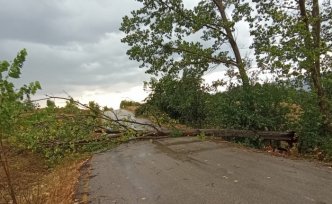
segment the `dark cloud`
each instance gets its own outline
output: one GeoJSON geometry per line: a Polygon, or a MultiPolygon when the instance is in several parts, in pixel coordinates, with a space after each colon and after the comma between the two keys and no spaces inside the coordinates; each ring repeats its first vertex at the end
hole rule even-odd
{"type": "MultiPolygon", "coordinates": [[[[106,34],[100,41],[93,43],[69,44],[65,46],[50,46],[43,44],[30,43],[14,41],[0,42],[2,48],[14,54],[23,47],[27,48],[29,55],[24,67],[22,81],[27,82],[30,80],[39,80],[44,86],[46,90],[53,92],[60,88],[60,91],[64,89],[70,90],[72,85],[79,86],[86,86],[84,85],[96,86],[111,85],[125,81],[134,85],[142,84],[142,81],[148,79],[143,70],[138,68],[138,64],[134,61],[130,61],[126,55],[126,46],[120,42],[122,34],[106,34]]],[[[12,59],[15,55],[8,57],[5,59],[12,59]]]]}
{"type": "Polygon", "coordinates": [[[28,52],[28,57],[23,69],[22,76],[19,85],[37,80],[41,82],[43,89],[39,94],[61,94],[64,90],[72,95],[79,96],[86,92],[92,93],[119,92],[127,92],[133,87],[142,86],[142,81],[149,79],[142,70],[138,68],[138,62],[130,61],[126,53],[127,47],[119,41],[124,35],[118,31],[123,16],[129,14],[131,10],[138,8],[139,4],[133,0],[124,0],[120,1],[110,0],[49,0],[45,1],[35,0],[0,0],[0,24],[2,28],[0,34],[0,60],[12,60],[20,49],[26,48],[28,52]]]}
{"type": "Polygon", "coordinates": [[[0,25],[6,29],[1,29],[0,36],[1,39],[19,39],[25,41],[49,44],[64,44],[68,42],[93,42],[102,37],[104,33],[111,32],[118,32],[121,20],[121,18],[139,5],[136,1],[130,0],[124,0],[120,1],[112,0],[49,0],[45,1],[35,0],[0,0],[0,25]]]}

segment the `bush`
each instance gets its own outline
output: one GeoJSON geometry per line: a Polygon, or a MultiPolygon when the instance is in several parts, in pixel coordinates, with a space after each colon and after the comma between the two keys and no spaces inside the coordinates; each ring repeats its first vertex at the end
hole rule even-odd
{"type": "Polygon", "coordinates": [[[137,108],[138,108],[142,105],[138,102],[132,101],[123,100],[122,102],[121,100],[120,107],[122,109],[124,109],[131,112],[135,112],[137,108]]]}
{"type": "Polygon", "coordinates": [[[204,91],[204,87],[201,86],[201,78],[190,72],[186,71],[181,78],[175,78],[168,75],[160,79],[159,81],[153,80],[150,84],[152,92],[147,100],[147,104],[151,107],[155,107],[168,115],[172,118],[178,120],[183,123],[196,127],[202,127],[206,118],[205,103],[206,96],[209,95],[204,91]]]}
{"type": "Polygon", "coordinates": [[[236,87],[229,90],[227,92],[219,93],[210,96],[207,103],[208,111],[206,125],[209,126],[224,128],[244,129],[255,130],[268,130],[272,131],[281,130],[288,130],[292,128],[292,121],[287,117],[287,113],[289,113],[293,104],[297,104],[291,97],[297,93],[294,89],[279,85],[273,84],[267,84],[261,85],[257,84],[250,89],[250,91],[245,90],[241,87],[236,87]]]}
{"type": "Polygon", "coordinates": [[[122,102],[121,100],[120,107],[122,109],[124,109],[128,107],[138,106],[142,105],[138,102],[125,100],[123,100],[122,102]]]}

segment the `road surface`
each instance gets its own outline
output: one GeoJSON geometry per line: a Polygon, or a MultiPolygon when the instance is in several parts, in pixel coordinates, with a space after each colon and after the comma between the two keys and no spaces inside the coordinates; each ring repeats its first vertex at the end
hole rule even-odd
{"type": "Polygon", "coordinates": [[[159,140],[134,142],[121,145],[111,151],[95,155],[85,169],[85,178],[81,182],[81,186],[85,186],[79,194],[91,203],[139,203],[146,204],[159,203],[168,204],[177,203],[181,204],[226,203],[246,203],[251,204],[270,203],[281,204],[285,203],[314,204],[332,203],[332,171],[331,167],[307,161],[286,159],[281,157],[274,157],[265,153],[238,147],[226,142],[202,141],[197,138],[184,137],[159,140]]]}
{"type": "MultiPolygon", "coordinates": [[[[124,119],[130,121],[134,121],[145,124],[150,124],[152,123],[148,120],[143,118],[137,118],[135,117],[134,113],[131,112],[123,109],[119,109],[119,110],[110,111],[106,111],[104,114],[111,118],[115,120],[118,119],[124,119]]],[[[138,130],[148,131],[155,130],[149,126],[143,125],[127,122],[123,122],[121,123],[131,128],[138,130]]]]}

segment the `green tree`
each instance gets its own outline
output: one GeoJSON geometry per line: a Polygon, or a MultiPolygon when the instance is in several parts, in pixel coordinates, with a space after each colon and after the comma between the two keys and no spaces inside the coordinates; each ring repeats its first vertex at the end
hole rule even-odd
{"type": "Polygon", "coordinates": [[[261,1],[256,1],[256,6],[258,10],[256,18],[251,25],[252,30],[251,34],[255,37],[253,47],[255,51],[258,63],[261,68],[269,70],[281,77],[293,77],[301,81],[310,81],[311,90],[316,94],[321,115],[323,119],[323,126],[332,133],[332,128],[331,107],[326,95],[326,91],[322,83],[322,74],[331,71],[332,59],[331,55],[332,45],[332,7],[328,0],[320,3],[318,0],[307,1],[303,0],[280,0],[271,1],[263,0],[261,1]]]}
{"type": "Polygon", "coordinates": [[[148,98],[147,102],[148,106],[152,106],[156,107],[163,112],[167,113],[171,118],[179,120],[183,123],[192,125],[198,127],[202,126],[206,117],[205,108],[205,99],[207,94],[202,86],[202,81],[201,76],[197,76],[196,73],[186,69],[184,69],[183,75],[181,78],[174,76],[169,75],[165,76],[159,80],[153,79],[149,85],[152,92],[148,98]]]}
{"type": "Polygon", "coordinates": [[[50,99],[49,98],[46,102],[46,106],[50,108],[55,108],[56,107],[55,102],[50,99]]]}
{"type": "Polygon", "coordinates": [[[249,86],[249,80],[246,70],[246,62],[241,55],[239,48],[234,36],[235,24],[249,16],[251,10],[248,3],[242,3],[236,0],[202,0],[192,9],[185,8],[182,0],[136,0],[143,3],[143,7],[131,12],[131,16],[124,16],[120,30],[127,34],[121,41],[131,46],[127,53],[131,59],[141,62],[141,67],[147,68],[147,73],[156,75],[161,74],[179,74],[184,68],[195,70],[199,75],[213,67],[220,65],[225,65],[232,74],[237,69],[244,88],[249,86]],[[229,44],[231,48],[229,51],[229,44]]]}
{"type": "Polygon", "coordinates": [[[20,118],[19,116],[25,111],[27,106],[31,107],[30,106],[30,95],[35,94],[37,90],[41,88],[41,87],[38,81],[32,82],[28,85],[24,85],[18,89],[14,86],[13,80],[20,78],[21,72],[22,67],[27,55],[26,49],[22,49],[17,55],[13,62],[11,63],[7,61],[0,61],[0,161],[6,175],[11,197],[12,197],[13,203],[17,203],[14,190],[11,181],[10,174],[6,157],[5,153],[3,150],[3,139],[8,138],[13,134],[15,129],[19,124],[20,118]],[[27,103],[23,102],[27,100],[27,103]]]}
{"type": "Polygon", "coordinates": [[[36,93],[37,89],[41,89],[40,83],[38,81],[32,82],[28,85],[24,85],[17,89],[12,81],[20,78],[21,72],[22,67],[27,55],[25,48],[19,52],[11,64],[7,61],[0,61],[0,131],[0,139],[4,139],[4,136],[9,136],[12,132],[20,114],[25,110],[26,105],[23,101],[30,101],[30,96],[36,93]]]}

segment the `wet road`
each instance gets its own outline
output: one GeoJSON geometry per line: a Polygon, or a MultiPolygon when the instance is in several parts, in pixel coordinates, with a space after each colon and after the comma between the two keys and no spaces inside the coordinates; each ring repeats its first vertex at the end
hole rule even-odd
{"type": "MultiPolygon", "coordinates": [[[[143,118],[136,118],[134,114],[134,113],[131,112],[123,109],[119,109],[119,110],[110,111],[106,111],[105,114],[111,118],[116,120],[117,119],[124,119],[130,121],[134,121],[145,124],[150,124],[152,123],[148,120],[143,118]]],[[[127,122],[122,122],[122,124],[137,130],[149,131],[154,130],[154,129],[148,126],[127,122]]]]}
{"type": "Polygon", "coordinates": [[[88,188],[88,199],[90,203],[163,203],[167,204],[178,203],[182,204],[205,203],[274,203],[278,204],[289,203],[296,203],[303,204],[310,203],[323,204],[332,203],[332,168],[311,162],[291,160],[237,147],[225,142],[202,141],[195,138],[174,138],[155,141],[147,141],[135,142],[121,145],[111,151],[95,155],[90,162],[89,178],[87,184],[88,188]]]}

